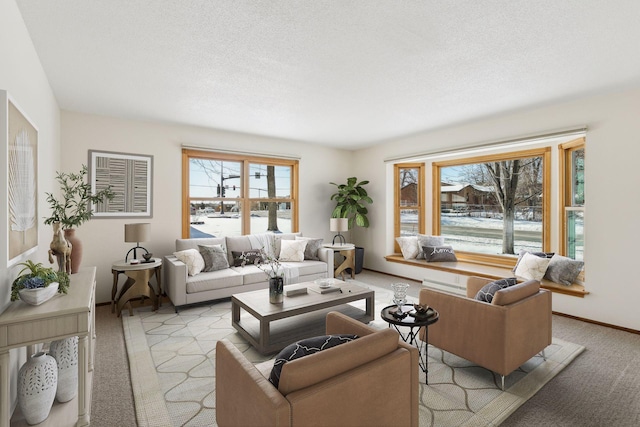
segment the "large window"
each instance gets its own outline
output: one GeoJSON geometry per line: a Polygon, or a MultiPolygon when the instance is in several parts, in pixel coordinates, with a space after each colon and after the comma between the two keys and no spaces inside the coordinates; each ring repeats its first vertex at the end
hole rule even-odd
{"type": "Polygon", "coordinates": [[[561,223],[560,252],[566,256],[578,260],[584,260],[584,216],[585,194],[584,190],[585,150],[585,142],[584,137],[559,145],[560,169],[560,176],[561,182],[560,189],[561,223]]]}
{"type": "MultiPolygon", "coordinates": [[[[425,216],[424,205],[424,163],[408,163],[404,164],[396,164],[394,168],[395,208],[395,236],[409,236],[424,233],[425,225],[424,220],[425,216]]],[[[396,252],[400,248],[396,246],[396,252]]]]}
{"type": "Polygon", "coordinates": [[[297,205],[298,179],[298,161],[294,160],[256,157],[183,149],[183,220],[182,235],[186,238],[216,236],[216,237],[257,233],[269,231],[276,232],[292,232],[298,229],[297,205]]]}
{"type": "Polygon", "coordinates": [[[549,251],[550,245],[549,236],[550,218],[549,205],[550,183],[550,148],[543,148],[523,151],[433,163],[433,234],[444,236],[446,242],[454,247],[459,259],[482,261],[508,265],[513,263],[514,256],[521,250],[536,251],[549,251]]]}

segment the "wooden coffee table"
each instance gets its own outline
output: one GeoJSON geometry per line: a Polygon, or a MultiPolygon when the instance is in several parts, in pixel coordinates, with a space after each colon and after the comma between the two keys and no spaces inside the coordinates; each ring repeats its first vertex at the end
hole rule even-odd
{"type": "MultiPolygon", "coordinates": [[[[374,320],[374,291],[367,288],[365,284],[354,281],[344,282],[336,280],[335,284],[343,291],[321,294],[308,290],[306,294],[284,297],[282,304],[270,304],[269,299],[269,290],[265,289],[232,295],[232,326],[262,354],[273,353],[300,339],[321,335],[325,335],[325,316],[330,311],[339,311],[364,323],[374,320]],[[347,303],[363,299],[367,302],[364,311],[347,303]]],[[[307,282],[285,286],[285,290],[290,287],[313,286],[314,282],[307,282]]]]}

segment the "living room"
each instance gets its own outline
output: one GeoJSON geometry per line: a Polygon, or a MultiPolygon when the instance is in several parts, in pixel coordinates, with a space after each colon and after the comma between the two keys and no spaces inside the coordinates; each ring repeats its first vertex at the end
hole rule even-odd
{"type": "MultiPolygon", "coordinates": [[[[57,193],[56,171],[75,171],[88,162],[88,149],[153,155],[154,164],[152,236],[147,245],[154,254],[165,255],[175,251],[175,239],[181,237],[182,205],[182,165],[181,152],[183,145],[219,150],[275,155],[292,155],[300,159],[299,229],[307,235],[332,239],[328,221],[333,207],[329,199],[334,189],[328,182],[340,182],[351,176],[369,180],[369,192],[374,202],[370,207],[371,227],[352,231],[351,240],[366,249],[364,268],[420,281],[429,274],[428,270],[385,261],[385,256],[394,253],[392,159],[410,159],[418,155],[465,148],[579,127],[586,127],[587,162],[586,172],[588,213],[586,223],[588,248],[585,252],[586,290],[590,293],[583,298],[553,293],[553,308],[555,312],[636,332],[640,330],[636,304],[640,297],[640,288],[634,278],[635,246],[640,237],[634,214],[640,203],[630,190],[638,178],[635,155],[640,129],[640,65],[630,40],[637,40],[634,26],[621,24],[584,33],[591,40],[610,39],[614,58],[622,56],[627,66],[617,81],[593,86],[590,90],[576,94],[566,91],[556,98],[472,117],[464,115],[459,120],[424,130],[390,137],[370,137],[372,143],[342,149],[339,144],[329,145],[211,128],[178,120],[130,119],[107,106],[102,114],[83,112],[82,105],[63,108],[51,83],[55,76],[48,75],[21,12],[22,2],[2,0],[0,6],[0,87],[7,92],[38,130],[38,217],[47,215],[46,193],[57,193]]],[[[84,243],[83,265],[97,266],[97,303],[109,303],[112,282],[111,265],[131,247],[123,238],[125,219],[94,219],[85,224],[77,231],[84,243]]],[[[19,268],[0,265],[1,287],[0,311],[9,305],[9,287],[19,268]]],[[[38,250],[28,257],[45,262],[52,229],[40,223],[38,227],[38,250]]],[[[627,20],[638,16],[637,5],[625,1],[627,20]]],[[[18,370],[25,353],[12,352],[12,369],[18,370]]],[[[2,246],[0,257],[7,259],[7,248],[2,246]]],[[[610,56],[592,63],[613,62],[610,56]]],[[[6,208],[0,218],[6,223],[6,208]]],[[[136,97],[136,90],[132,87],[130,97],[136,97]]],[[[451,96],[465,97],[464,91],[451,96]]],[[[621,20],[625,13],[621,12],[615,18],[621,20]]],[[[6,226],[1,234],[6,241],[6,226]]]]}

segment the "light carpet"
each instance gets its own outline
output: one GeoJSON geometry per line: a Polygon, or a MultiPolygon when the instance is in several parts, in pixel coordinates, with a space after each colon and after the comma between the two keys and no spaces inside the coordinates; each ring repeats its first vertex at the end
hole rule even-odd
{"type": "MultiPolygon", "coordinates": [[[[148,307],[137,308],[134,316],[123,316],[123,325],[130,366],[138,426],[215,426],[215,347],[218,340],[225,338],[234,343],[250,361],[257,364],[273,356],[262,356],[231,327],[231,301],[225,301],[184,309],[176,314],[172,306],[164,307],[155,312],[148,307]]],[[[534,357],[505,379],[505,391],[500,390],[500,376],[432,346],[428,346],[429,385],[424,385],[425,375],[420,370],[420,426],[497,426],[556,375],[583,351],[584,347],[554,338],[552,344],[545,350],[546,360],[539,356],[534,357]]],[[[390,291],[372,286],[376,293],[376,319],[369,324],[378,328],[386,328],[388,324],[379,318],[380,309],[389,304],[393,295],[390,291]]],[[[364,309],[364,301],[352,303],[364,309]]]]}

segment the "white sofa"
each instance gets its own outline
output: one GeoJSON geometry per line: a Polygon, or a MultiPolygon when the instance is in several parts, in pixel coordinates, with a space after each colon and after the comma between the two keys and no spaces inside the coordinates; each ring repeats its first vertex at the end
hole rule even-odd
{"type": "MultiPolygon", "coordinates": [[[[268,277],[264,272],[254,265],[247,265],[240,267],[234,267],[233,252],[241,252],[254,249],[262,249],[256,236],[239,236],[212,238],[176,239],[176,251],[182,251],[188,249],[198,249],[198,245],[222,245],[226,249],[230,267],[222,270],[207,272],[202,272],[193,276],[189,276],[187,266],[173,255],[164,256],[164,267],[163,288],[177,310],[182,306],[186,305],[229,297],[234,294],[255,290],[268,288],[268,277]]],[[[318,278],[333,277],[334,266],[333,259],[333,250],[321,247],[318,251],[318,260],[312,260],[306,259],[301,262],[280,262],[285,270],[285,285],[314,280],[318,278]]],[[[272,234],[275,239],[293,240],[301,233],[272,234]]]]}

